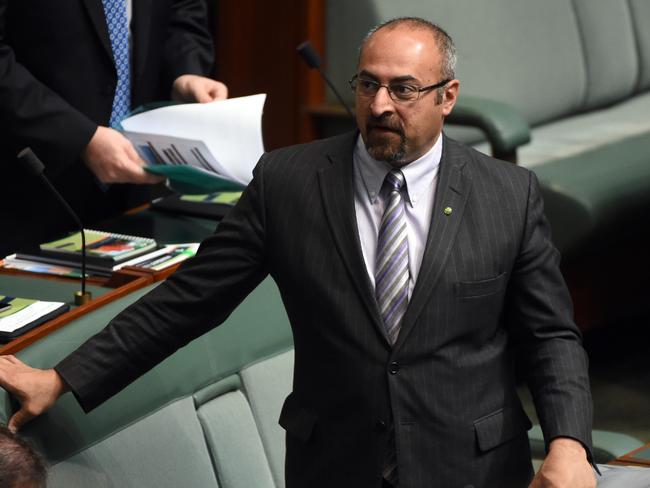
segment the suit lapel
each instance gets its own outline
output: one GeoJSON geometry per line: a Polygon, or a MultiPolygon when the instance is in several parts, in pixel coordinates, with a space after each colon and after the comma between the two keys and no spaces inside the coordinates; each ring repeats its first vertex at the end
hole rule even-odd
{"type": "Polygon", "coordinates": [[[385,332],[374,295],[374,291],[368,276],[367,270],[363,257],[358,232],[354,202],[353,171],[353,149],[358,132],[355,132],[354,137],[348,139],[328,155],[331,165],[319,170],[319,182],[321,194],[326,216],[336,247],[360,296],[380,334],[387,340],[385,332]]]}
{"type": "Polygon", "coordinates": [[[100,0],[83,0],[84,3],[90,18],[99,37],[101,43],[110,59],[113,60],[113,55],[105,15],[103,8],[102,1],[100,0]]]}
{"type": "Polygon", "coordinates": [[[467,174],[467,170],[463,171],[465,161],[459,151],[455,148],[454,143],[445,138],[443,142],[443,152],[440,165],[440,170],[431,221],[422,263],[409,305],[403,319],[402,326],[394,348],[399,348],[405,341],[440,276],[454,243],[465,208],[471,185],[471,180],[467,174]],[[453,211],[447,216],[444,210],[448,207],[453,211]]]}
{"type": "Polygon", "coordinates": [[[137,68],[136,74],[137,78],[141,75],[147,65],[146,60],[150,36],[151,24],[152,17],[151,13],[154,9],[153,0],[133,0],[132,20],[133,44],[133,52],[134,64],[131,64],[137,68]]]}

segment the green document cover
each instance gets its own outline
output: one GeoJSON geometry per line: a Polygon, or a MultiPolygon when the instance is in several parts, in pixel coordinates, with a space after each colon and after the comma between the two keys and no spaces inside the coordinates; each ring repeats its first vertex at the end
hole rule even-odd
{"type": "Polygon", "coordinates": [[[181,194],[200,194],[222,192],[230,192],[241,191],[244,187],[244,185],[220,176],[215,173],[210,173],[191,166],[175,166],[160,164],[151,164],[144,167],[149,172],[164,176],[169,180],[170,187],[181,194]]]}

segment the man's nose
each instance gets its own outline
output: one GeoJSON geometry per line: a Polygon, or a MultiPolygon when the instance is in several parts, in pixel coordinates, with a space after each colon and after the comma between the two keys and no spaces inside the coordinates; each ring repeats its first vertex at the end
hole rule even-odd
{"type": "Polygon", "coordinates": [[[370,106],[371,110],[373,116],[378,117],[386,113],[390,113],[394,111],[394,103],[390,95],[388,88],[384,86],[380,86],[372,101],[370,106]]]}

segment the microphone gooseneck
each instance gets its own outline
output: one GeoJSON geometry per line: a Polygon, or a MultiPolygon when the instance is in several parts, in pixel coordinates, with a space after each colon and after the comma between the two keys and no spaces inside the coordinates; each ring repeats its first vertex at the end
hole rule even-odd
{"type": "Polygon", "coordinates": [[[343,99],[339,92],[324,71],[320,67],[321,62],[318,54],[308,40],[302,43],[297,47],[297,51],[310,69],[316,69],[338,99],[341,104],[346,110],[352,120],[355,121],[355,117],[352,111],[348,105],[343,99]]]}
{"type": "Polygon", "coordinates": [[[81,294],[75,293],[75,303],[79,305],[86,303],[90,300],[90,293],[86,291],[86,240],[82,222],[69,204],[62,196],[47,177],[45,176],[44,171],[45,166],[31,148],[27,147],[18,153],[17,158],[23,163],[25,167],[32,175],[37,176],[41,179],[60,203],[64,207],[79,229],[82,238],[81,261],[81,294]]]}

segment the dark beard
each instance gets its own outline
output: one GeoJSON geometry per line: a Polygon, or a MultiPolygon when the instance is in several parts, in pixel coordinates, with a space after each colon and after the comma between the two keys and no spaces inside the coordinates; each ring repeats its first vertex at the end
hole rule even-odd
{"type": "Polygon", "coordinates": [[[370,139],[366,145],[367,152],[376,160],[386,162],[392,165],[402,162],[404,160],[406,153],[406,141],[403,135],[401,134],[399,144],[394,144],[386,140],[384,144],[371,144],[370,139]]]}
{"type": "Polygon", "coordinates": [[[365,145],[368,152],[374,159],[394,165],[403,161],[406,154],[406,139],[401,125],[394,123],[388,119],[369,117],[366,124],[367,130],[367,135],[365,145]],[[394,140],[394,137],[382,137],[372,132],[374,127],[380,127],[389,129],[399,136],[399,142],[394,140]]]}

